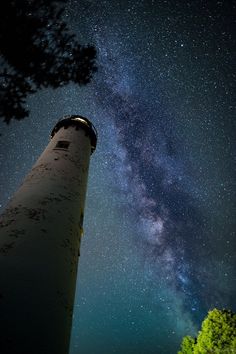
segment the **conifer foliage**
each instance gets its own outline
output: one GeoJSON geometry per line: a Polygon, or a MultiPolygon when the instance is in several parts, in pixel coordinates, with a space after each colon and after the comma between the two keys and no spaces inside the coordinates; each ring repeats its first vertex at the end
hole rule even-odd
{"type": "Polygon", "coordinates": [[[71,82],[80,85],[84,85],[90,82],[93,74],[96,70],[96,51],[94,46],[83,46],[79,44],[74,34],[71,33],[63,17],[66,0],[6,0],[0,1],[0,63],[1,67],[0,76],[0,115],[7,124],[12,119],[22,119],[28,116],[29,112],[26,108],[26,99],[28,95],[33,93],[42,88],[47,87],[55,88],[63,86],[71,82]]]}

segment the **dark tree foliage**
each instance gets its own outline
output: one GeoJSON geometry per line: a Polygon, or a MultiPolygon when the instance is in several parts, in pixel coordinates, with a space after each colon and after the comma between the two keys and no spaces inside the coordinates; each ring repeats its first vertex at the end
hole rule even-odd
{"type": "Polygon", "coordinates": [[[64,7],[66,0],[1,0],[0,5],[0,62],[1,66],[0,77],[0,115],[7,124],[14,118],[19,120],[28,116],[29,112],[26,108],[26,99],[28,95],[33,93],[42,88],[48,87],[57,88],[72,82],[81,85],[89,83],[96,68],[95,62],[96,56],[96,49],[92,46],[83,46],[79,44],[74,34],[70,32],[67,25],[63,19],[64,7]]]}

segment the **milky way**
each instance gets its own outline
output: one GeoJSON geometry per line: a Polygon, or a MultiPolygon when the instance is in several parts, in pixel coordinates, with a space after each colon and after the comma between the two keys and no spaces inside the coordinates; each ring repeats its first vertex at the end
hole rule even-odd
{"type": "MultiPolygon", "coordinates": [[[[127,202],[126,207],[131,210],[135,220],[132,231],[134,235],[132,239],[138,245],[137,249],[143,259],[143,277],[155,284],[157,296],[151,300],[175,314],[179,328],[185,322],[190,333],[211,307],[233,306],[231,300],[234,294],[226,291],[225,278],[229,277],[228,268],[233,278],[232,253],[225,250],[220,256],[211,251],[215,236],[214,218],[205,211],[211,204],[210,198],[206,201],[206,194],[194,173],[197,168],[208,179],[209,169],[203,170],[198,161],[194,161],[194,144],[198,143],[197,150],[200,154],[208,140],[204,141],[204,133],[199,132],[195,125],[204,126],[208,130],[215,123],[214,134],[226,136],[231,116],[229,101],[223,102],[227,97],[227,90],[224,86],[224,93],[218,90],[218,98],[211,107],[204,104],[204,95],[209,94],[208,101],[212,99],[211,86],[225,85],[230,83],[215,81],[215,75],[222,75],[219,66],[220,46],[227,46],[227,30],[222,25],[220,43],[216,54],[217,60],[211,64],[212,54],[209,49],[216,45],[217,37],[211,38],[206,35],[207,29],[212,27],[211,19],[224,18],[225,8],[209,9],[207,16],[209,24],[204,17],[202,24],[199,18],[204,8],[197,12],[196,8],[181,9],[178,4],[171,9],[169,4],[170,15],[163,20],[169,23],[165,29],[156,27],[154,19],[158,20],[158,5],[161,12],[168,9],[152,2],[156,13],[152,14],[151,5],[132,3],[131,7],[117,7],[111,10],[108,5],[104,10],[110,16],[94,19],[96,32],[93,37],[99,52],[101,69],[95,85],[95,96],[99,106],[105,108],[111,122],[115,127],[117,138],[114,157],[113,169],[117,169],[117,188],[125,195],[127,202]],[[182,131],[178,128],[182,123],[189,127],[188,137],[194,141],[188,152],[188,139],[181,141],[182,131]],[[228,115],[223,125],[220,121],[221,116],[215,114],[215,106],[224,106],[228,115]],[[166,40],[159,53],[154,52],[155,44],[160,38],[166,40]],[[199,27],[205,36],[201,39],[192,33],[194,26],[199,27]],[[189,24],[176,29],[176,22],[180,24],[180,17],[189,24]],[[166,84],[172,84],[176,89],[176,93],[166,90],[166,84]],[[166,67],[160,62],[165,50],[166,67]],[[194,23],[191,27],[187,17],[190,13],[194,23]],[[200,68],[204,56],[209,58],[200,68]],[[175,23],[175,27],[170,29],[170,22],[175,23]],[[198,83],[195,77],[197,72],[199,76],[198,83]],[[169,49],[171,40],[174,48],[169,49]],[[136,15],[143,10],[143,16],[136,15]],[[189,93],[185,90],[184,85],[189,88],[189,93]],[[147,19],[151,15],[149,26],[147,19]],[[175,101],[170,103],[170,96],[175,101]],[[150,72],[154,76],[150,80],[150,72]],[[137,25],[140,20],[140,30],[137,25]],[[202,121],[197,123],[198,117],[202,121]]],[[[209,153],[203,157],[204,163],[219,163],[217,152],[213,158],[209,153]]],[[[232,143],[229,136],[223,148],[226,157],[228,146],[232,143]]],[[[217,242],[228,247],[223,235],[220,235],[217,242]]],[[[233,242],[230,226],[224,234],[233,242]]],[[[228,63],[232,58],[228,50],[224,60],[228,63]]],[[[212,143],[212,135],[207,133],[206,138],[212,143]]],[[[160,352],[171,351],[163,346],[160,352]]],[[[229,175],[223,178],[223,186],[227,181],[229,175]]],[[[213,144],[217,146],[217,136],[213,144]]],[[[221,30],[214,25],[214,29],[221,30]]],[[[226,78],[230,70],[229,65],[226,78]]]]}
{"type": "Polygon", "coordinates": [[[1,145],[1,167],[2,202],[3,206],[46,145],[51,128],[63,114],[81,114],[90,118],[98,129],[98,146],[91,162],[84,230],[79,266],[71,348],[71,354],[124,353],[176,354],[184,334],[195,335],[208,310],[214,307],[235,309],[235,224],[233,159],[235,154],[234,129],[233,52],[233,20],[231,14],[235,10],[220,0],[214,5],[165,1],[71,1],[67,5],[66,17],[72,29],[83,43],[92,42],[98,50],[98,71],[92,83],[83,89],[69,86],[56,91],[41,91],[29,100],[30,118],[22,122],[14,122],[10,128],[4,127],[1,145]]]}

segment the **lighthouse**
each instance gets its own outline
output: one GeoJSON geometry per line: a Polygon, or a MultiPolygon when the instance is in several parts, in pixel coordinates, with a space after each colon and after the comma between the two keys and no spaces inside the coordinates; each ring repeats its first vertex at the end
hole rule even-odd
{"type": "Polygon", "coordinates": [[[84,209],[90,157],[96,148],[97,136],[95,128],[87,118],[77,115],[63,117],[52,130],[50,142],[13,197],[0,217],[0,354],[68,354],[71,328],[77,271],[78,258],[80,253],[80,245],[83,228],[84,209]]]}

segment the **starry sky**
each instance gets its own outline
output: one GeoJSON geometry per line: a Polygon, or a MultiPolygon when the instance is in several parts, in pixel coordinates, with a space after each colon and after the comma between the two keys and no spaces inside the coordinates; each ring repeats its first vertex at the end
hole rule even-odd
{"type": "Polygon", "coordinates": [[[196,335],[208,310],[215,307],[236,310],[235,223],[235,96],[233,64],[235,60],[235,3],[223,1],[119,0],[80,0],[69,0],[66,7],[65,18],[82,44],[94,44],[98,52],[98,71],[89,85],[79,88],[71,84],[58,90],[44,89],[27,100],[31,115],[22,121],[14,121],[8,127],[1,122],[0,161],[0,205],[2,209],[48,143],[50,132],[59,118],[69,114],[80,114],[91,119],[98,131],[98,146],[91,159],[82,245],[79,266],[70,354],[171,354],[177,353],[183,335],[196,335]]]}

